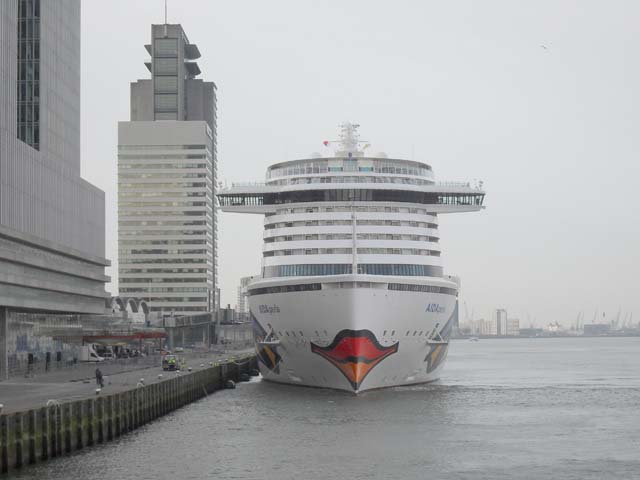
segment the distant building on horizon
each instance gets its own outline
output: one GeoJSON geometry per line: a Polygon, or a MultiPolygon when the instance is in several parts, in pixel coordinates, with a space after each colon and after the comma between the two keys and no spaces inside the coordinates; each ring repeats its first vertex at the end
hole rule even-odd
{"type": "Polygon", "coordinates": [[[188,315],[215,310],[218,304],[216,184],[217,174],[217,127],[216,84],[196,78],[201,72],[196,60],[201,57],[198,47],[189,41],[180,24],[161,24],[151,26],[151,43],[144,46],[152,59],[145,63],[152,77],[131,83],[131,119],[118,125],[119,294],[144,298],[152,311],[161,314],[188,315]]]}
{"type": "Polygon", "coordinates": [[[250,282],[253,278],[253,276],[248,276],[240,278],[240,284],[237,288],[237,297],[236,314],[241,318],[248,317],[250,309],[249,304],[248,286],[250,282]]]}
{"type": "Polygon", "coordinates": [[[510,336],[518,336],[520,333],[520,320],[516,318],[508,318],[506,322],[506,328],[505,335],[510,336]]]}
{"type": "Polygon", "coordinates": [[[496,309],[494,314],[495,330],[495,335],[499,336],[503,336],[507,334],[507,321],[508,317],[506,309],[496,309]]]}
{"type": "MultiPolygon", "coordinates": [[[[80,133],[81,71],[81,0],[1,0],[0,5],[0,290],[0,345],[6,333],[6,309],[44,313],[105,314],[107,301],[105,267],[111,264],[105,257],[105,193],[81,177],[80,133]]],[[[7,363],[0,357],[0,368],[7,363]]]]}
{"type": "Polygon", "coordinates": [[[584,324],[584,336],[596,336],[609,334],[611,330],[610,324],[604,324],[606,323],[598,324],[584,324]]]}

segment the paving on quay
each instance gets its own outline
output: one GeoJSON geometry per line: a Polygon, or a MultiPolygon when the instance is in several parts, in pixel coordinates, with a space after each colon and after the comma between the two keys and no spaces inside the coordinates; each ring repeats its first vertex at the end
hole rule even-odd
{"type": "MultiPolygon", "coordinates": [[[[161,379],[157,376],[162,374],[164,379],[179,375],[175,372],[164,372],[159,364],[155,365],[141,364],[137,368],[122,371],[123,366],[111,373],[117,365],[90,364],[77,369],[63,369],[53,372],[38,375],[31,378],[16,377],[0,383],[0,402],[3,406],[2,413],[6,414],[45,406],[50,399],[61,403],[78,400],[95,396],[97,386],[93,372],[98,365],[103,372],[105,386],[102,390],[101,394],[119,393],[135,387],[142,378],[147,386],[157,382],[161,379]]],[[[195,371],[201,368],[200,365],[209,366],[209,362],[218,362],[251,352],[251,349],[225,351],[224,353],[217,352],[201,353],[185,353],[179,357],[186,359],[186,366],[195,371]]]]}

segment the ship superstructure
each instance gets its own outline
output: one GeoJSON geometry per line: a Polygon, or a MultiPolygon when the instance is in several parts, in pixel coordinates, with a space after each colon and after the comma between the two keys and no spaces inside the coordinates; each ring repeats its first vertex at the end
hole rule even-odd
{"type": "Polygon", "coordinates": [[[261,214],[265,216],[262,272],[248,286],[251,316],[256,330],[256,347],[264,379],[286,383],[340,389],[355,392],[376,388],[425,382],[436,379],[446,356],[450,334],[457,317],[458,279],[443,274],[437,216],[446,213],[479,211],[483,208],[484,192],[481,184],[436,183],[431,166],[425,163],[366,154],[368,146],[359,141],[356,124],[344,123],[333,155],[277,163],[268,167],[265,184],[240,184],[221,190],[218,196],[222,211],[261,214]]]}

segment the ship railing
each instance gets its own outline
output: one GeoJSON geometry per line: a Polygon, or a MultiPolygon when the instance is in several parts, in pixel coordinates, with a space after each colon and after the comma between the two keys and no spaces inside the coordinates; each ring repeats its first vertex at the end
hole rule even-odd
{"type": "Polygon", "coordinates": [[[470,182],[445,181],[443,182],[437,182],[436,185],[440,187],[447,187],[468,188],[472,188],[478,190],[482,190],[482,182],[474,182],[473,184],[470,182]]]}
{"type": "Polygon", "coordinates": [[[233,182],[232,185],[234,187],[262,187],[266,185],[266,183],[264,182],[233,182]]]}

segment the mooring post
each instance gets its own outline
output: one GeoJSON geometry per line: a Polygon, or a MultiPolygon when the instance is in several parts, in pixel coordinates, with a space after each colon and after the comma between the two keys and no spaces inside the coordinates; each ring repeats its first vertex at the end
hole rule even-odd
{"type": "Polygon", "coordinates": [[[62,409],[62,415],[63,439],[64,447],[63,451],[68,454],[72,451],[71,442],[71,404],[63,404],[62,409]]]}
{"type": "Polygon", "coordinates": [[[36,454],[36,413],[34,410],[30,410],[27,412],[28,424],[28,463],[32,464],[36,463],[37,459],[36,454]]]}
{"type": "Polygon", "coordinates": [[[14,444],[15,451],[14,458],[14,467],[18,468],[22,467],[24,463],[23,458],[23,417],[22,413],[17,413],[13,415],[13,422],[14,444]]]}

